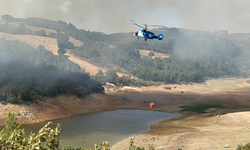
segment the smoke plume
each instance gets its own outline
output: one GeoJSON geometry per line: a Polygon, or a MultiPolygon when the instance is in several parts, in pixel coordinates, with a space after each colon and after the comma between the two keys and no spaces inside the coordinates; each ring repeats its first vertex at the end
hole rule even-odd
{"type": "Polygon", "coordinates": [[[99,31],[107,33],[124,32],[130,32],[138,28],[128,21],[129,19],[148,24],[155,24],[164,25],[168,27],[174,27],[208,31],[227,30],[231,33],[250,32],[249,26],[250,24],[250,9],[247,7],[250,5],[250,1],[240,0],[211,0],[207,1],[201,0],[174,0],[176,1],[168,0],[139,0],[135,1],[131,0],[102,0],[104,1],[96,0],[52,0],[54,1],[48,0],[19,0],[21,1],[13,0],[0,0],[1,3],[0,8],[0,15],[9,14],[19,18],[34,17],[48,18],[54,20],[62,20],[76,25],[77,27],[92,31],[99,31]]]}

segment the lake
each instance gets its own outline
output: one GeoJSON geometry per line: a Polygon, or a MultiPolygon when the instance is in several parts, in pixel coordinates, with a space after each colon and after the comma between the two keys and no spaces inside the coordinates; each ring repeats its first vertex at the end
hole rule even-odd
{"type": "MultiPolygon", "coordinates": [[[[151,125],[159,121],[170,119],[174,117],[179,117],[182,115],[175,113],[169,113],[153,111],[145,110],[121,109],[117,110],[85,114],[51,121],[55,127],[58,122],[62,125],[61,136],[61,145],[70,145],[80,147],[87,147],[91,148],[95,144],[100,145],[104,141],[108,141],[111,146],[119,141],[135,134],[140,134],[149,131],[151,125]]],[[[47,122],[42,122],[44,123],[40,123],[29,125],[24,125],[21,127],[25,129],[26,133],[35,132],[37,133],[39,129],[43,127],[47,122]]]]}

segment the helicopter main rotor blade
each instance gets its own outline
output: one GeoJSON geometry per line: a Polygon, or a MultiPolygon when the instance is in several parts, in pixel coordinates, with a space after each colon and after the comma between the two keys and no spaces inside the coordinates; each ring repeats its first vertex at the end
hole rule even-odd
{"type": "Polygon", "coordinates": [[[135,23],[133,24],[137,26],[145,29],[145,27],[143,27],[135,23]]]}
{"type": "Polygon", "coordinates": [[[137,24],[143,24],[141,23],[137,22],[133,20],[128,20],[130,21],[137,24]]]}
{"type": "Polygon", "coordinates": [[[128,21],[134,22],[136,21],[130,20],[128,21]]]}
{"type": "Polygon", "coordinates": [[[166,28],[166,26],[160,25],[149,25],[147,26],[159,27],[166,28]]]}
{"type": "Polygon", "coordinates": [[[148,25],[149,26],[161,28],[166,28],[166,26],[160,25],[150,25],[139,23],[133,20],[128,20],[134,23],[133,24],[137,26],[146,30],[147,30],[148,25]],[[144,26],[146,27],[143,27],[144,26]]]}
{"type": "Polygon", "coordinates": [[[133,20],[128,20],[134,23],[133,24],[141,28],[146,29],[147,29],[147,25],[145,24],[139,23],[133,20]],[[143,27],[144,24],[145,27],[143,27]]]}

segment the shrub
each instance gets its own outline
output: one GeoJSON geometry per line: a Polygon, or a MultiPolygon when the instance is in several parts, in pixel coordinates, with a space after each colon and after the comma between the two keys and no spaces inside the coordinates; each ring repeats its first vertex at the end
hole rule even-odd
{"type": "Polygon", "coordinates": [[[243,146],[244,145],[238,145],[237,149],[235,150],[250,150],[250,143],[247,143],[247,144],[243,146]]]}

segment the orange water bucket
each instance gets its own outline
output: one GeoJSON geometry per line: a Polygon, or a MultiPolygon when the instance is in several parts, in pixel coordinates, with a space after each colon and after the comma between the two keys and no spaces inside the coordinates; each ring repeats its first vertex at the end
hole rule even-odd
{"type": "Polygon", "coordinates": [[[150,103],[151,110],[152,109],[154,108],[154,103],[150,103]]]}

